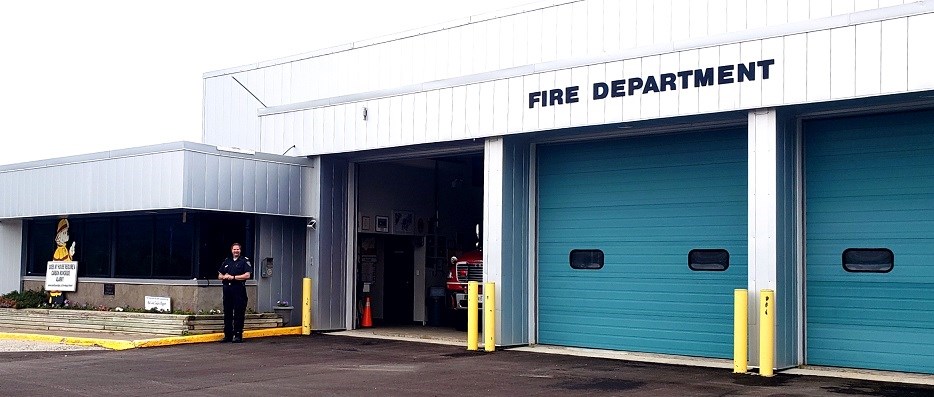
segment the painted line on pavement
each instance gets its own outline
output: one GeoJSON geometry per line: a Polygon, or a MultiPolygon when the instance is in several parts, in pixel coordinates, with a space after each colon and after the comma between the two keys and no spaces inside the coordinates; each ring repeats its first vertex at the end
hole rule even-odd
{"type": "MultiPolygon", "coordinates": [[[[142,348],[168,346],[184,344],[217,342],[223,339],[223,333],[218,333],[168,337],[136,340],[132,341],[96,338],[78,337],[38,334],[0,332],[0,339],[43,342],[85,346],[97,346],[113,350],[124,350],[136,348],[142,348]]],[[[278,336],[301,335],[302,327],[284,327],[244,331],[243,338],[257,338],[278,336]]]]}

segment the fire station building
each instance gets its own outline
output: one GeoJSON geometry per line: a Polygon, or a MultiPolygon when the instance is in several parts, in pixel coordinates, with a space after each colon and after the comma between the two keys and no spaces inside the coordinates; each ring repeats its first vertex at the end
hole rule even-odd
{"type": "MultiPolygon", "coordinates": [[[[313,278],[313,328],[330,331],[357,328],[362,297],[372,296],[374,316],[387,324],[431,323],[438,290],[443,288],[451,257],[482,248],[484,281],[496,284],[496,341],[503,346],[539,344],[714,358],[732,357],[734,289],[748,289],[750,346],[757,346],[759,293],[766,289],[775,291],[775,368],[819,365],[934,374],[934,63],[934,3],[929,1],[653,0],[552,0],[370,40],[204,74],[203,142],[167,144],[0,167],[0,263],[5,291],[41,283],[65,218],[79,267],[79,297],[102,300],[100,284],[115,284],[127,299],[157,291],[199,308],[219,301],[214,271],[232,241],[242,241],[257,270],[249,292],[257,310],[267,310],[278,299],[298,300],[302,277],[313,278]],[[61,186],[73,194],[57,197],[47,187],[61,186]]],[[[750,364],[757,365],[756,348],[750,348],[750,364]]]]}

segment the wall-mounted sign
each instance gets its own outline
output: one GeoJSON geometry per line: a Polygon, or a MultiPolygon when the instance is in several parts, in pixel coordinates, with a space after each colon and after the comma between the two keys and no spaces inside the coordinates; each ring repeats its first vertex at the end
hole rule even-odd
{"type": "Polygon", "coordinates": [[[72,292],[76,290],[77,276],[77,268],[78,262],[74,261],[48,261],[47,268],[45,286],[45,291],[65,291],[72,292]]]}
{"type": "Polygon", "coordinates": [[[156,309],[156,310],[170,312],[171,310],[171,299],[168,297],[163,297],[145,296],[144,307],[145,310],[149,310],[156,309]]]}
{"type": "MultiPolygon", "coordinates": [[[[775,63],[774,58],[752,62],[723,65],[701,69],[685,70],[654,75],[624,78],[607,82],[597,82],[592,84],[590,98],[594,100],[637,95],[717,85],[722,85],[769,78],[770,66],[775,63]]],[[[581,94],[579,85],[533,92],[528,93],[528,108],[554,106],[579,102],[581,94]]]]}
{"type": "Polygon", "coordinates": [[[115,284],[111,283],[107,283],[103,284],[103,295],[108,296],[114,296],[115,294],[115,284]]]}

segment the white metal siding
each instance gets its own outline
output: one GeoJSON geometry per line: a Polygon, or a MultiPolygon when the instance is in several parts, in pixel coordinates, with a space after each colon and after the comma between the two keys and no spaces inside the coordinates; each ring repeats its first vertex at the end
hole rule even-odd
{"type": "Polygon", "coordinates": [[[573,127],[745,109],[933,89],[934,81],[917,66],[928,64],[929,55],[920,49],[924,40],[934,35],[934,13],[764,39],[597,64],[433,90],[425,94],[418,92],[362,102],[263,116],[264,138],[262,150],[272,152],[283,151],[299,141],[269,141],[267,130],[294,113],[309,114],[316,128],[303,123],[301,136],[315,144],[299,149],[300,153],[332,153],[364,149],[394,147],[415,143],[438,142],[573,127]],[[754,61],[774,58],[769,79],[763,80],[760,72],[754,81],[612,98],[596,101],[588,99],[592,83],[627,77],[657,75],[661,73],[754,61]],[[581,102],[567,105],[527,108],[527,94],[535,90],[580,86],[581,102]],[[416,112],[401,104],[413,103],[423,94],[425,98],[425,137],[410,142],[401,137],[410,133],[402,126],[415,125],[416,112]],[[358,121],[352,124],[344,122],[343,129],[334,128],[333,111],[345,107],[361,108],[368,108],[368,121],[362,121],[362,109],[350,116],[358,121]],[[492,87],[492,103],[488,105],[478,97],[482,87],[492,87]],[[492,128],[479,128],[476,119],[493,118],[492,128]],[[356,136],[355,145],[348,146],[339,134],[356,136]],[[888,49],[894,46],[903,48],[900,52],[888,49]],[[857,33],[879,31],[879,35],[857,33]],[[366,128],[365,135],[358,132],[359,128],[366,128]]]}
{"type": "MultiPolygon", "coordinates": [[[[321,148],[291,137],[290,142],[278,143],[265,123],[261,134],[254,112],[263,107],[231,78],[235,77],[269,107],[383,90],[517,67],[671,45],[679,40],[714,38],[719,35],[740,34],[749,30],[898,5],[904,1],[813,1],[809,3],[789,0],[680,0],[648,1],[581,0],[544,2],[526,10],[508,10],[499,14],[486,15],[397,35],[249,66],[205,73],[204,124],[204,142],[275,151],[296,144],[303,154],[327,153],[371,147],[366,144],[321,148]]],[[[920,20],[913,27],[919,34],[930,33],[930,25],[920,20]]],[[[814,36],[818,41],[812,51],[825,48],[822,44],[828,31],[814,36]]],[[[817,87],[814,94],[818,97],[831,95],[822,87],[817,87]]],[[[735,99],[729,91],[722,100],[731,105],[735,99]]],[[[839,41],[849,38],[847,31],[841,31],[839,41]]],[[[654,114],[654,103],[645,114],[654,114]]],[[[814,55],[830,55],[829,50],[814,55]]],[[[830,69],[822,67],[815,75],[830,69]]]]}

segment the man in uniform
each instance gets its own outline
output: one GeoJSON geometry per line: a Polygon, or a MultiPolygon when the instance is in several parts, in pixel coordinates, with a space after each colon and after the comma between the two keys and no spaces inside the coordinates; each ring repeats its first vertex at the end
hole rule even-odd
{"type": "Polygon", "coordinates": [[[231,245],[231,257],[224,260],[218,271],[218,279],[222,280],[223,286],[224,332],[224,338],[221,342],[229,342],[238,343],[242,342],[245,313],[248,300],[245,285],[245,281],[251,278],[251,274],[253,270],[248,258],[241,256],[241,246],[238,242],[231,245]]]}

